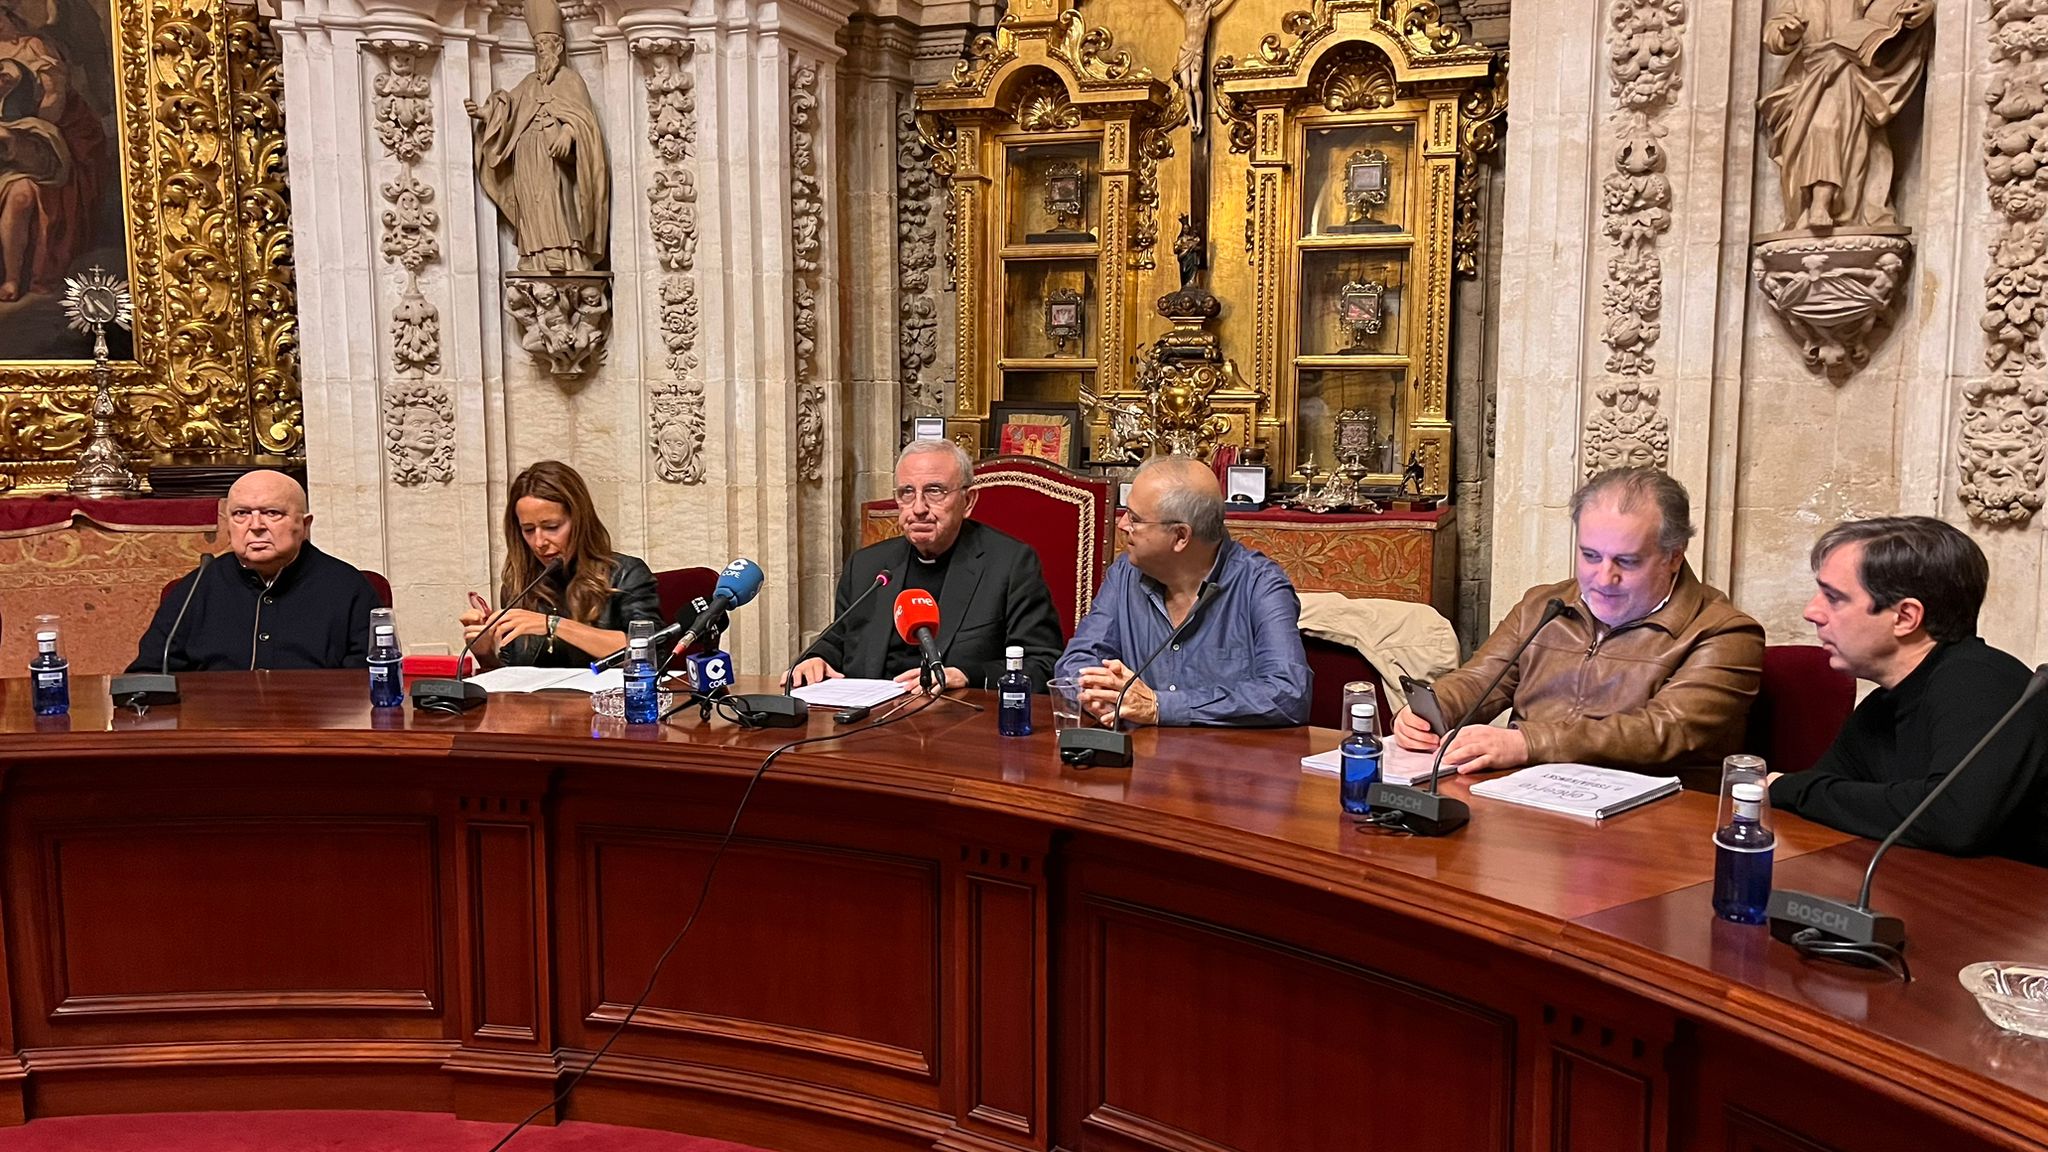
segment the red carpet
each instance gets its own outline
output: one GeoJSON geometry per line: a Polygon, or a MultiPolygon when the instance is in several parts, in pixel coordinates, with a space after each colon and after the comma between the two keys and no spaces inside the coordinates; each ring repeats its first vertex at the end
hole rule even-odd
{"type": "MultiPolygon", "coordinates": [[[[510,1129],[508,1124],[461,1121],[448,1114],[344,1111],[256,1112],[141,1114],[36,1119],[23,1127],[0,1129],[0,1152],[485,1152],[510,1129]]],[[[571,1121],[554,1128],[528,1127],[503,1152],[754,1152],[738,1144],[656,1131],[571,1121]]]]}

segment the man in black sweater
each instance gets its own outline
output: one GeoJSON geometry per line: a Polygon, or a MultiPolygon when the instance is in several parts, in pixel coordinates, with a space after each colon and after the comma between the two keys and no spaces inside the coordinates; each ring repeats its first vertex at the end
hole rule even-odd
{"type": "MultiPolygon", "coordinates": [[[[2018,699],[2031,674],[2017,659],[1985,644],[1975,633],[1988,582],[1988,562],[1979,547],[1955,527],[1930,517],[1891,517],[1837,524],[1816,543],[1811,556],[1818,589],[1806,612],[1833,667],[1879,685],[1855,710],[1828,751],[1810,771],[1772,777],[1772,804],[1844,831],[1877,839],[1889,834],[2018,699]]],[[[2035,699],[1901,837],[1902,844],[1960,855],[1993,853],[2048,867],[2048,696],[2035,699]]]]}
{"type": "Polygon", "coordinates": [[[187,671],[367,667],[370,613],[380,602],[360,570],[317,549],[306,539],[312,522],[305,491],[294,479],[274,471],[253,471],[237,480],[226,499],[232,555],[204,563],[176,584],[162,601],[128,672],[187,671]]]}
{"type": "Polygon", "coordinates": [[[793,671],[791,687],[837,677],[892,678],[912,689],[920,682],[919,655],[893,628],[893,602],[902,591],[914,589],[930,592],[941,610],[936,639],[944,659],[947,690],[990,687],[1004,671],[1004,648],[1015,645],[1024,649],[1023,669],[1036,689],[1043,689],[1063,645],[1060,623],[1036,553],[1025,543],[967,517],[975,504],[972,463],[963,449],[947,440],[918,440],[903,448],[895,467],[895,496],[903,535],[858,550],[850,557],[837,588],[835,614],[841,614],[886,571],[890,581],[843,621],[820,636],[793,671]]]}

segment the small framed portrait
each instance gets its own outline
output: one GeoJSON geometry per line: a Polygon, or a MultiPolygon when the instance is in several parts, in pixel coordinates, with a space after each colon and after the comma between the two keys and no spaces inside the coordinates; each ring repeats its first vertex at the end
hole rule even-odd
{"type": "Polygon", "coordinates": [[[1054,355],[1067,355],[1069,344],[1073,345],[1074,355],[1082,352],[1083,310],[1082,297],[1075,290],[1062,288],[1053,291],[1046,296],[1044,331],[1046,337],[1054,342],[1054,355]]]}
{"type": "Polygon", "coordinates": [[[1070,469],[1078,468],[1082,427],[1078,406],[1069,406],[1021,403],[995,403],[990,412],[991,446],[998,455],[1033,457],[1070,469]]]}
{"type": "Polygon", "coordinates": [[[1265,507],[1267,494],[1268,472],[1264,466],[1232,465],[1227,468],[1225,490],[1228,510],[1250,510],[1265,507]]]}
{"type": "Polygon", "coordinates": [[[1389,202],[1390,158],[1379,149],[1368,149],[1352,153],[1345,166],[1344,198],[1354,222],[1370,219],[1374,210],[1389,202]]]}
{"type": "Polygon", "coordinates": [[[913,440],[946,440],[944,419],[940,417],[919,417],[913,419],[913,440]]]}

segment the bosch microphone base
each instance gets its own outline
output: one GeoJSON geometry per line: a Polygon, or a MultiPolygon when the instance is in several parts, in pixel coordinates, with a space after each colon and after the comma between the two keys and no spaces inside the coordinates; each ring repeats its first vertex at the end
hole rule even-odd
{"type": "Polygon", "coordinates": [[[109,685],[110,699],[123,706],[143,705],[152,707],[174,705],[180,701],[176,675],[156,674],[127,674],[111,678],[109,685]]]}
{"type": "Polygon", "coordinates": [[[1457,830],[1469,822],[1471,809],[1464,801],[1415,787],[1385,783],[1374,783],[1369,787],[1367,803],[1375,810],[1401,813],[1400,825],[1403,830],[1418,836],[1441,836],[1457,830]]]}
{"type": "Polygon", "coordinates": [[[1130,767],[1133,762],[1132,740],[1129,734],[1102,728],[1088,727],[1062,729],[1058,737],[1059,758],[1066,764],[1099,767],[1130,767]]]}
{"type": "Polygon", "coordinates": [[[413,682],[410,695],[414,708],[445,712],[466,712],[483,706],[488,698],[487,690],[473,682],[460,679],[421,679],[413,682]]]}
{"type": "Polygon", "coordinates": [[[795,728],[807,726],[809,719],[809,705],[794,696],[764,693],[734,695],[730,697],[751,726],[766,728],[795,728]]]}
{"type": "Polygon", "coordinates": [[[1797,891],[1776,890],[1771,893],[1767,913],[1773,937],[1788,941],[1793,934],[1805,929],[1812,929],[1849,944],[1878,945],[1895,949],[1904,948],[1905,936],[1902,919],[1869,911],[1854,904],[1797,891]]]}

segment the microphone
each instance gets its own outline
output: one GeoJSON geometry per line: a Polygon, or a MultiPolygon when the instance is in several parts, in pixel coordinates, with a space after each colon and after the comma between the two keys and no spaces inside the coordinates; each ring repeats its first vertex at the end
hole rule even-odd
{"type": "Polygon", "coordinates": [[[414,709],[453,713],[461,713],[483,706],[489,697],[486,690],[465,680],[462,672],[463,662],[470,654],[477,640],[490,631],[491,627],[544,580],[560,568],[560,558],[549,560],[529,584],[488,619],[481,630],[465,644],[456,661],[456,676],[452,679],[439,678],[414,680],[410,693],[414,709]]]}
{"type": "Polygon", "coordinates": [[[765,578],[760,567],[750,559],[736,558],[723,569],[718,577],[710,603],[703,609],[675,646],[673,654],[685,652],[711,631],[722,628],[730,610],[748,603],[758,595],[765,578]]]}
{"type": "MultiPolygon", "coordinates": [[[[1111,728],[1088,726],[1077,726],[1060,731],[1058,738],[1059,758],[1066,764],[1105,767],[1129,767],[1133,762],[1131,734],[1111,728]]],[[[1220,585],[1205,581],[1199,589],[1195,602],[1183,622],[1144,660],[1119,692],[1112,715],[1120,721],[1121,707],[1132,686],[1160,655],[1180,639],[1194,624],[1209,603],[1220,594],[1220,585]]]]}
{"type": "Polygon", "coordinates": [[[158,674],[126,674],[113,677],[109,683],[109,695],[117,704],[137,708],[177,704],[180,700],[176,677],[168,672],[169,657],[175,637],[194,599],[207,567],[216,558],[211,553],[201,557],[183,602],[166,636],[158,674]]]}
{"type": "MultiPolygon", "coordinates": [[[[782,679],[786,691],[779,693],[741,694],[730,697],[750,725],[757,727],[784,728],[802,727],[808,725],[809,705],[786,690],[792,681],[795,667],[810,655],[818,642],[842,623],[869,598],[890,582],[889,573],[878,572],[873,582],[827,625],[812,642],[801,650],[782,679]]],[[[729,665],[726,683],[731,683],[729,665]]]]}
{"type": "Polygon", "coordinates": [[[893,607],[893,618],[898,635],[908,644],[916,646],[920,653],[922,665],[920,676],[921,686],[928,690],[944,691],[943,656],[936,641],[935,632],[939,624],[939,610],[935,600],[928,592],[916,589],[907,589],[899,593],[893,607]]]}
{"type": "Polygon", "coordinates": [[[1427,791],[1412,786],[1378,782],[1368,789],[1368,805],[1375,809],[1385,809],[1400,813],[1399,828],[1412,834],[1424,836],[1445,835],[1466,824],[1470,817],[1469,805],[1453,797],[1438,795],[1438,783],[1445,755],[1457,732],[1472,722],[1478,710],[1543,629],[1566,610],[1562,599],[1552,598],[1547,602],[1536,626],[1528,632],[1513,653],[1453,727],[1442,736],[1432,767],[1427,791]]]}
{"type": "Polygon", "coordinates": [[[1903,955],[1906,939],[1902,920],[1870,910],[1870,895],[1877,865],[1901,836],[2048,684],[2048,664],[2037,668],[2017,701],[1899,823],[1872,854],[1855,904],[1792,890],[1773,890],[1766,911],[1773,936],[1795,946],[1802,954],[1890,968],[1908,982],[1912,978],[1903,955]]]}
{"type": "MultiPolygon", "coordinates": [[[[631,646],[628,645],[590,663],[590,670],[594,675],[624,664],[630,653],[631,646]]],[[[652,635],[649,639],[649,651],[656,650],[683,631],[683,625],[678,621],[669,624],[652,635]]]]}

